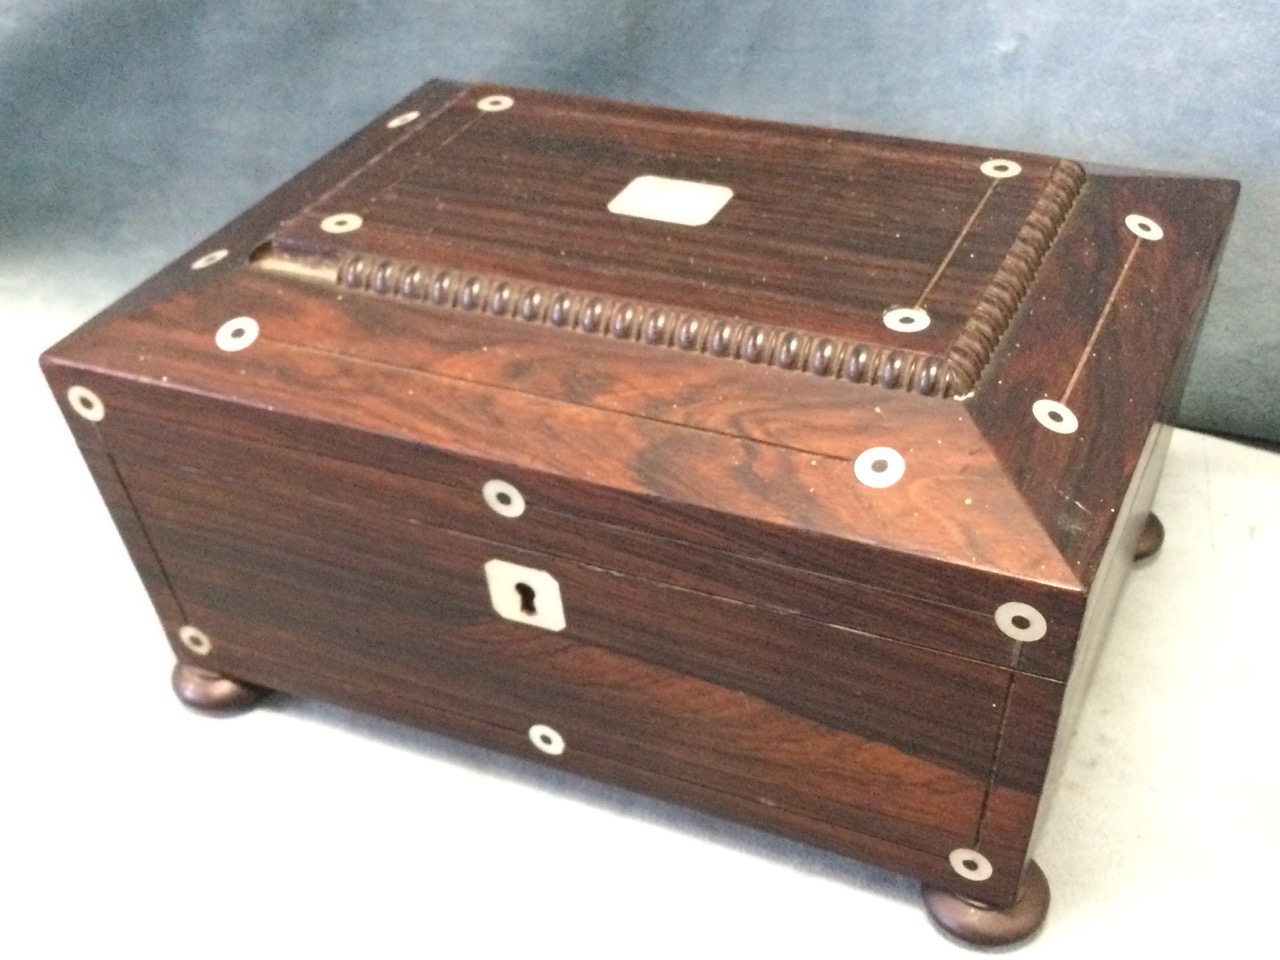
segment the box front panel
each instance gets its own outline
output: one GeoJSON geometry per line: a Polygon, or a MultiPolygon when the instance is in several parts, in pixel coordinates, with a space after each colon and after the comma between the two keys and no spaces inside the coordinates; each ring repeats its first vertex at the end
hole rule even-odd
{"type": "Polygon", "coordinates": [[[917,597],[873,588],[854,579],[821,577],[791,566],[730,552],[727,543],[698,543],[699,529],[687,524],[682,540],[658,536],[639,527],[626,512],[574,510],[572,496],[549,496],[546,486],[527,485],[522,474],[457,462],[444,469],[431,469],[429,479],[182,425],[116,408],[108,429],[118,448],[144,452],[151,461],[285,498],[331,500],[337,490],[349,509],[396,517],[406,525],[430,524],[465,531],[483,539],[627,573],[639,579],[675,586],[811,621],[959,655],[971,659],[1013,662],[1012,642],[998,631],[992,616],[917,597]],[[506,517],[487,506],[483,489],[491,480],[514,483],[522,493],[523,508],[518,518],[506,517]]]}
{"type": "MultiPolygon", "coordinates": [[[[376,686],[394,693],[379,711],[413,721],[415,707],[451,716],[481,742],[543,758],[529,730],[549,726],[567,745],[551,762],[597,776],[603,763],[622,783],[657,781],[663,795],[863,856],[865,843],[915,851],[892,864],[948,883],[947,854],[975,841],[1009,677],[1008,671],[759,608],[406,519],[404,511],[375,510],[351,488],[318,489],[313,472],[297,473],[288,455],[273,476],[261,451],[244,451],[257,464],[237,481],[240,458],[230,457],[219,471],[173,464],[154,451],[130,450],[116,459],[187,615],[214,641],[206,663],[259,683],[349,702],[376,686]],[[553,577],[563,606],[564,630],[545,629],[499,616],[486,566],[496,559],[528,573],[539,604],[547,594],[537,574],[553,577]],[[696,784],[693,801],[672,784],[696,784]]],[[[205,447],[208,433],[192,431],[189,446],[205,447]]]]}

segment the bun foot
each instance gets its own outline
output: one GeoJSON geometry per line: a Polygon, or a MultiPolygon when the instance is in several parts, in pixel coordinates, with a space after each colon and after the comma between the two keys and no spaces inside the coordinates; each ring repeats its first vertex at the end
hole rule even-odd
{"type": "Polygon", "coordinates": [[[251,708],[269,692],[265,689],[240,682],[210,670],[180,661],[175,665],[172,675],[172,687],[178,698],[187,706],[202,712],[221,715],[229,715],[244,712],[251,708]]]}
{"type": "Polygon", "coordinates": [[[1050,897],[1047,878],[1035,861],[1027,861],[1015,904],[1006,908],[995,907],[971,900],[951,892],[923,885],[922,893],[924,904],[932,920],[946,932],[967,943],[986,946],[1007,945],[1023,940],[1039,930],[1047,915],[1050,897]]]}
{"type": "Polygon", "coordinates": [[[1144,560],[1159,551],[1164,541],[1165,533],[1162,522],[1155,513],[1149,513],[1138,539],[1135,549],[1135,560],[1144,560]]]}

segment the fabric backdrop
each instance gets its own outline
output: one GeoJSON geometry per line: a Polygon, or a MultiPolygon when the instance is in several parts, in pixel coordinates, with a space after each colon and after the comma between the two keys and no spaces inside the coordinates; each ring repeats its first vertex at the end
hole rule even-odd
{"type": "MultiPolygon", "coordinates": [[[[1241,207],[1179,417],[1182,425],[1280,441],[1280,326],[1273,240],[1280,228],[1280,5],[1271,0],[1117,0],[857,3],[753,0],[719,3],[642,0],[488,0],[425,2],[239,0],[0,0],[0,307],[82,304],[86,315],[128,289],[428,77],[489,80],[722,112],[1059,154],[1090,161],[1232,177],[1243,181],[1241,207]]],[[[66,332],[50,324],[48,343],[66,332]]]]}

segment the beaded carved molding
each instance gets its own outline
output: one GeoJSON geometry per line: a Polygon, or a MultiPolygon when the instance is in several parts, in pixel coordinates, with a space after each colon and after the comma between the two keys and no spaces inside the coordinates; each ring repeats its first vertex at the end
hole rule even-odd
{"type": "Polygon", "coordinates": [[[439,264],[413,263],[353,250],[300,269],[276,249],[254,259],[259,267],[335,283],[345,290],[399,300],[411,305],[484,314],[558,329],[709,356],[940,397],[962,396],[974,389],[998,342],[1009,327],[1041,264],[1083,187],[1085,176],[1079,164],[1065,160],[1056,165],[1038,199],[961,330],[944,355],[892,346],[837,338],[753,321],[749,316],[729,316],[457,268],[439,264]]]}

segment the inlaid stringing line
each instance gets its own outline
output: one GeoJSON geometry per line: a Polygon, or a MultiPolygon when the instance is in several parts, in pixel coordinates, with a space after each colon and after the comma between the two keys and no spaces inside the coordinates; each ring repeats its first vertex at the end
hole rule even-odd
{"type": "MultiPolygon", "coordinates": [[[[413,139],[413,132],[402,128],[394,128],[398,136],[395,142],[366,164],[360,167],[335,185],[309,206],[312,210],[323,209],[330,199],[349,189],[359,199],[347,208],[353,211],[363,209],[367,212],[367,207],[374,202],[393,196],[399,183],[399,179],[388,185],[375,186],[371,194],[368,190],[358,191],[361,175],[373,168],[389,153],[401,148],[413,139]]],[[[427,151],[417,157],[418,162],[425,165],[442,149],[466,132],[486,114],[480,112],[441,142],[430,146],[427,151]]],[[[431,116],[419,132],[426,132],[437,119],[444,116],[450,107],[459,102],[456,98],[449,106],[431,116]]]]}
{"type": "MultiPolygon", "coordinates": [[[[993,762],[984,787],[983,799],[979,807],[981,813],[974,833],[973,848],[981,848],[984,829],[987,823],[988,805],[996,785],[996,781],[998,762],[993,762]]],[[[1014,678],[1010,673],[1003,696],[999,716],[1003,718],[997,731],[993,758],[998,761],[1008,728],[1008,711],[1013,692],[1014,678]]],[[[1014,652],[1013,662],[1010,669],[1016,668],[1022,645],[1018,643],[1014,652]]]]}
{"type": "Polygon", "coordinates": [[[1095,343],[1103,328],[1121,287],[1138,252],[1144,241],[1140,238],[1136,238],[1096,322],[1092,333],[1082,353],[1060,401],[1065,406],[1092,352],[1095,343]]]}
{"type": "Polygon", "coordinates": [[[459,129],[431,148],[430,152],[420,159],[431,159],[443,149],[467,131],[474,125],[479,122],[485,114],[481,113],[473,117],[469,120],[459,129]]]}
{"type": "MultiPolygon", "coordinates": [[[[457,130],[438,143],[431,147],[428,152],[418,158],[419,166],[424,166],[431,161],[446,147],[469,130],[484,118],[494,112],[481,110],[473,116],[457,130]]],[[[399,182],[398,180],[385,191],[384,198],[394,195],[399,182]]],[[[454,103],[462,102],[455,99],[454,103]]]]}
{"type": "Polygon", "coordinates": [[[992,179],[986,191],[963,226],[959,234],[912,307],[918,309],[922,307],[928,295],[937,284],[979,215],[983,209],[999,183],[1000,179],[992,179]]]}

